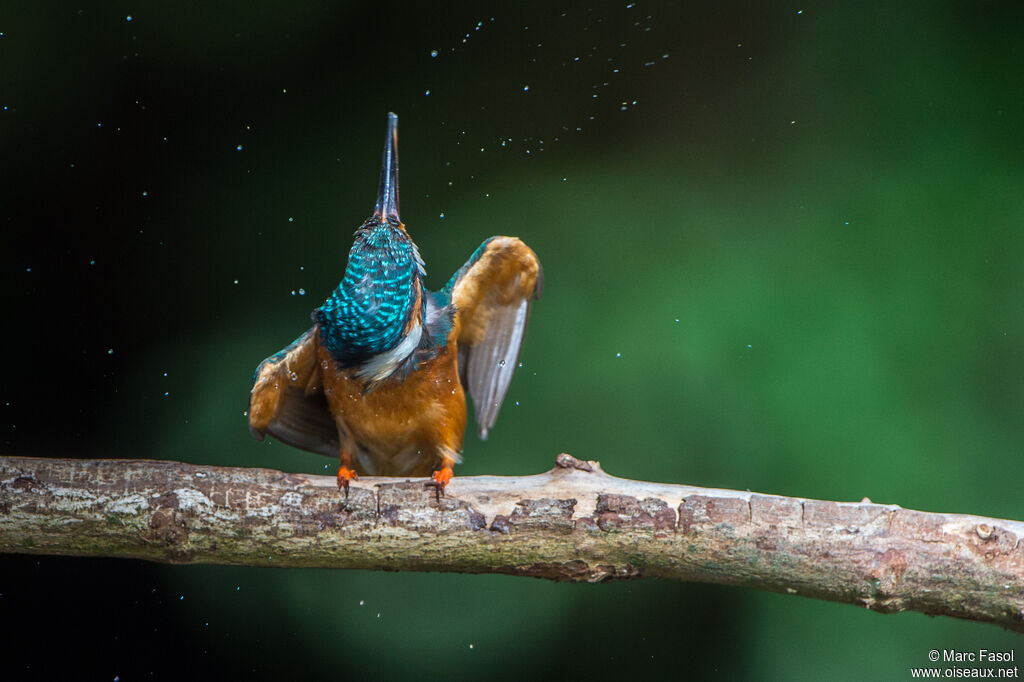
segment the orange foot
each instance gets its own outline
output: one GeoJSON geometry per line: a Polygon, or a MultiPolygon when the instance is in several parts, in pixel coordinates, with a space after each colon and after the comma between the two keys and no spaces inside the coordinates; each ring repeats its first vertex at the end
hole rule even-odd
{"type": "Polygon", "coordinates": [[[444,489],[453,477],[453,472],[451,466],[446,466],[441,469],[434,472],[431,477],[432,480],[426,485],[434,487],[438,498],[443,494],[444,489]]]}
{"type": "Polygon", "coordinates": [[[359,477],[353,469],[343,465],[338,468],[337,479],[339,488],[344,487],[347,496],[350,481],[359,477]]]}

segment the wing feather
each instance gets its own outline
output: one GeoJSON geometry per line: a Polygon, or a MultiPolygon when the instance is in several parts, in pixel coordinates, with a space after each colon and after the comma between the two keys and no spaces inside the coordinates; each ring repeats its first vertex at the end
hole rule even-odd
{"type": "Polygon", "coordinates": [[[485,439],[493,426],[516,367],[532,300],[540,297],[542,285],[542,268],[534,252],[517,238],[498,236],[485,241],[466,264],[455,274],[448,286],[456,312],[460,375],[473,400],[480,437],[485,439]]]}
{"type": "Polygon", "coordinates": [[[286,444],[305,450],[331,456],[338,456],[339,444],[337,428],[329,412],[318,370],[315,337],[317,327],[313,327],[280,352],[264,360],[256,370],[250,398],[249,425],[251,433],[260,441],[267,434],[286,444]]]}

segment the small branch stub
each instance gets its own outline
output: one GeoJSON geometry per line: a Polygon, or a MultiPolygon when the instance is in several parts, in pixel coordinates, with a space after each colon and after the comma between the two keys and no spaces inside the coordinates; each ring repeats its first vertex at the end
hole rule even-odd
{"type": "Polygon", "coordinates": [[[1024,523],[973,516],[922,512],[869,502],[843,503],[620,479],[604,473],[598,464],[561,454],[551,472],[525,477],[456,477],[439,500],[421,479],[362,478],[352,483],[347,497],[338,492],[334,478],[258,469],[198,466],[166,461],[130,460],[88,460],[0,457],[0,552],[139,558],[174,563],[205,563],[515,574],[565,581],[607,581],[648,576],[737,585],[855,604],[883,613],[909,610],[993,623],[1024,633],[1024,523]]]}

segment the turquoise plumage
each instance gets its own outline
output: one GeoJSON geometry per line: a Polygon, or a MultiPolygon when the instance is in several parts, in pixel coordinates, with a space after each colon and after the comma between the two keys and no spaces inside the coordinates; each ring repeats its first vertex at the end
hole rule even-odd
{"type": "Polygon", "coordinates": [[[352,367],[397,346],[408,329],[416,298],[416,289],[425,273],[422,260],[414,243],[398,225],[371,219],[357,230],[343,279],[325,303],[314,311],[313,317],[323,331],[324,344],[341,367],[352,367]]]}

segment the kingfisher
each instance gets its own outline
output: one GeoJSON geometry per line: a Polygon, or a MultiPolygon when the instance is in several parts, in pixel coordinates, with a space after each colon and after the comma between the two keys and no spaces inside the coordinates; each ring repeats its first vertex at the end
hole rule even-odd
{"type": "Polygon", "coordinates": [[[465,392],[472,396],[479,436],[486,439],[495,422],[517,364],[532,301],[540,297],[543,275],[537,255],[517,237],[493,236],[484,241],[438,292],[424,288],[425,264],[399,215],[397,115],[389,113],[378,194],[373,213],[355,232],[343,278],[322,306],[312,311],[313,326],[285,348],[264,360],[255,371],[248,414],[250,432],[259,441],[268,435],[297,448],[339,458],[338,485],[348,492],[349,482],[360,475],[429,476],[439,496],[453,476],[453,465],[460,462],[467,416],[465,392]]]}

